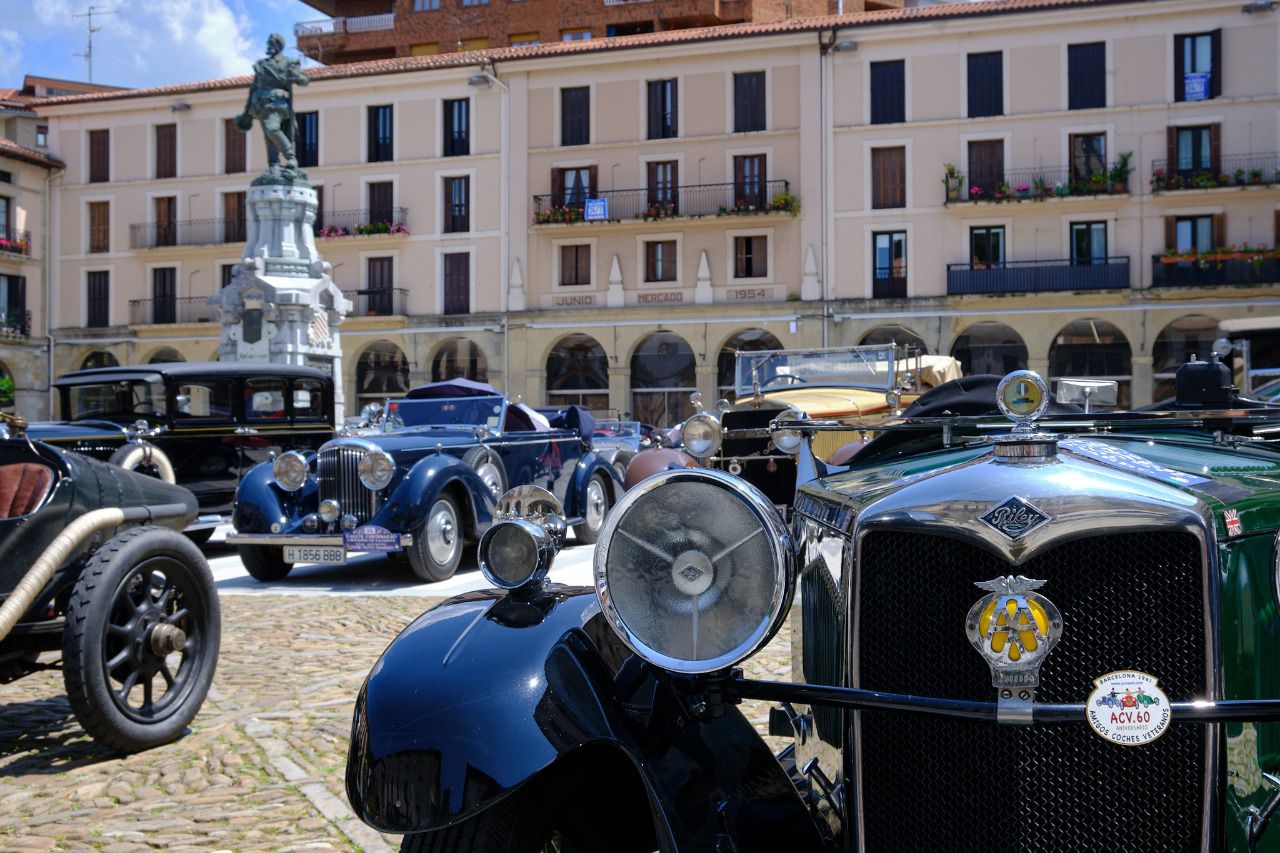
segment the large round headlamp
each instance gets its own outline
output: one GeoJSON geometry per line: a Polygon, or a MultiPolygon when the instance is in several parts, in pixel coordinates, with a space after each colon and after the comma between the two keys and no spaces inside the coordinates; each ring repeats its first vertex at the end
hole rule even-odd
{"type": "Polygon", "coordinates": [[[479,546],[478,564],[483,574],[494,586],[505,589],[514,589],[540,581],[546,577],[557,551],[552,535],[539,524],[524,518],[518,518],[497,523],[490,527],[482,537],[479,546]]]}
{"type": "Polygon", "coordinates": [[[365,454],[358,463],[358,474],[362,483],[366,488],[376,491],[385,488],[390,482],[394,473],[395,465],[389,454],[381,450],[374,450],[365,454]]]}
{"type": "Polygon", "coordinates": [[[769,499],[745,481],[714,469],[690,468],[661,472],[628,491],[608,516],[593,558],[596,588],[604,616],[625,644],[644,660],[666,669],[686,673],[709,673],[734,665],[758,651],[777,632],[792,597],[795,575],[793,546],[784,524],[769,499]]]}
{"type": "MultiPolygon", "coordinates": [[[[783,454],[793,454],[799,451],[804,441],[804,435],[800,430],[784,428],[771,428],[770,435],[773,445],[783,454]]],[[[798,409],[791,408],[782,412],[775,420],[780,421],[794,421],[806,419],[806,414],[798,409]]]]}
{"type": "Polygon", "coordinates": [[[698,457],[708,457],[715,453],[720,447],[722,436],[721,426],[716,417],[708,413],[698,413],[686,420],[681,430],[681,437],[684,448],[689,454],[698,457]]]}
{"type": "Polygon", "coordinates": [[[288,451],[276,457],[273,463],[273,477],[276,483],[281,489],[291,492],[297,491],[305,485],[308,474],[308,465],[304,456],[296,451],[288,451]]]}

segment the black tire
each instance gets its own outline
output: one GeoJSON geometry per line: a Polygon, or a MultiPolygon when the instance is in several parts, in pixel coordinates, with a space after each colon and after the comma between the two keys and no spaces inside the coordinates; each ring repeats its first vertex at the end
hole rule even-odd
{"type": "Polygon", "coordinates": [[[452,496],[442,493],[436,498],[423,521],[414,531],[413,544],[406,549],[410,565],[415,575],[425,582],[439,582],[452,577],[460,564],[464,542],[464,531],[457,502],[452,496]]]}
{"type": "Polygon", "coordinates": [[[584,544],[595,544],[598,540],[611,504],[611,490],[603,475],[597,473],[588,481],[583,500],[583,521],[573,526],[573,531],[578,542],[584,544]]]}
{"type": "Polygon", "coordinates": [[[277,581],[285,578],[291,572],[292,564],[284,562],[282,548],[275,546],[247,545],[237,545],[237,552],[248,574],[256,580],[263,582],[277,581]]]}
{"type": "Polygon", "coordinates": [[[119,752],[133,753],[169,742],[181,736],[203,703],[215,671],[220,642],[220,608],[213,578],[203,555],[185,536],[162,527],[142,526],[126,531],[106,543],[83,567],[69,601],[63,637],[64,683],[73,712],[83,728],[99,742],[119,752]],[[166,647],[158,630],[165,627],[181,632],[184,644],[172,637],[166,647]]]}
{"type": "Polygon", "coordinates": [[[184,531],[184,535],[198,547],[206,544],[210,539],[216,529],[211,527],[197,530],[184,531]]]}
{"type": "Polygon", "coordinates": [[[508,481],[503,463],[499,456],[488,448],[476,447],[468,451],[463,457],[463,463],[473,470],[485,484],[495,503],[507,490],[508,481]]]}

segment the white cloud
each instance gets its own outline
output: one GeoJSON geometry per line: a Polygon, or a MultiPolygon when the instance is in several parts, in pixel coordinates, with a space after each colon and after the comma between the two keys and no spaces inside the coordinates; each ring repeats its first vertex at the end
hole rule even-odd
{"type": "Polygon", "coordinates": [[[22,42],[18,33],[10,30],[0,30],[0,81],[11,81],[21,74],[23,57],[21,48],[22,42]]]}

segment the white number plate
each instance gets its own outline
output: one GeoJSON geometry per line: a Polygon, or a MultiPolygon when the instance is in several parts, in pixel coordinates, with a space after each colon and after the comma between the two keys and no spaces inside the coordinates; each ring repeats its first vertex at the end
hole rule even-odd
{"type": "Polygon", "coordinates": [[[344,547],[340,546],[285,545],[283,558],[285,563],[305,563],[346,564],[346,551],[344,547]]]}

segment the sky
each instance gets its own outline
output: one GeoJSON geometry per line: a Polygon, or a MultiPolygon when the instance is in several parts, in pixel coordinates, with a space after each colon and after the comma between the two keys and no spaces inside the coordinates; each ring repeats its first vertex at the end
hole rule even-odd
{"type": "Polygon", "coordinates": [[[87,61],[82,57],[88,41],[87,17],[75,17],[94,7],[93,27],[102,29],[93,36],[93,82],[133,88],[202,80],[251,73],[252,62],[264,55],[266,38],[272,31],[284,34],[290,55],[300,56],[293,47],[292,25],[326,16],[298,0],[0,0],[0,88],[19,87],[25,74],[83,81],[88,79],[87,61]]]}

